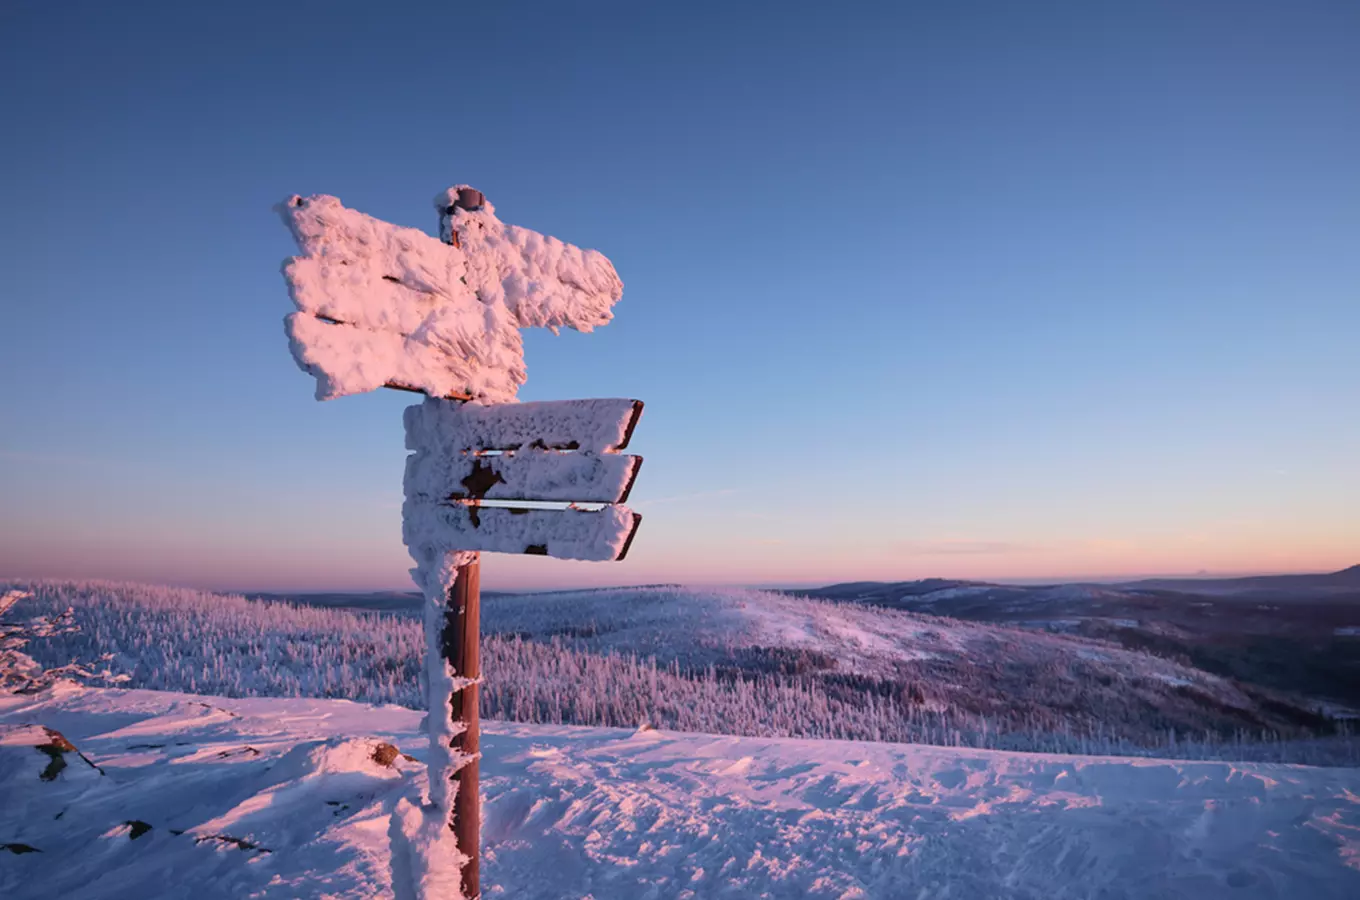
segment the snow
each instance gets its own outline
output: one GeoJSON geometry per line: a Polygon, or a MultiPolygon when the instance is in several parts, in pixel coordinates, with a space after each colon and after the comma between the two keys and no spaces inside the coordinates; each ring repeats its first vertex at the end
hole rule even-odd
{"type": "Polygon", "coordinates": [[[625,507],[609,505],[595,512],[577,509],[529,510],[482,506],[483,500],[596,501],[624,500],[642,460],[612,452],[625,444],[641,413],[641,404],[630,400],[593,400],[489,406],[429,398],[405,411],[407,462],[404,481],[403,538],[416,565],[411,575],[426,597],[424,618],[426,677],[431,712],[427,719],[432,779],[429,811],[406,805],[395,816],[395,831],[410,848],[410,870],[423,895],[444,897],[456,895],[461,864],[446,826],[454,803],[457,771],[474,759],[452,745],[463,724],[452,722],[451,695],[473,683],[451,668],[441,647],[449,597],[459,566],[472,562],[477,551],[535,552],[560,558],[610,560],[621,558],[640,518],[625,507]],[[478,452],[500,450],[497,456],[478,452]],[[457,497],[467,502],[446,502],[457,497]]]}
{"type": "Polygon", "coordinates": [[[888,676],[906,662],[935,659],[950,653],[974,654],[979,651],[969,644],[981,632],[973,625],[942,619],[928,620],[890,610],[847,604],[832,604],[774,592],[728,588],[671,588],[600,590],[498,598],[487,619],[542,638],[583,624],[602,623],[600,633],[585,642],[598,651],[656,653],[663,659],[706,660],[711,648],[805,648],[835,661],[837,671],[888,676]]]}
{"type": "Polygon", "coordinates": [[[1016,623],[1020,627],[1041,629],[1059,632],[1073,632],[1080,628],[1084,620],[1077,618],[1058,618],[1052,619],[1022,620],[1016,623]]]}
{"type": "Polygon", "coordinates": [[[430,801],[446,822],[453,807],[455,788],[452,776],[470,760],[470,756],[454,748],[452,741],[466,730],[466,724],[454,718],[451,703],[453,695],[475,682],[454,671],[442,650],[442,634],[446,623],[448,590],[453,584],[453,573],[442,573],[437,586],[426,592],[424,624],[425,650],[424,657],[429,713],[425,720],[431,763],[450,777],[431,784],[430,801]]]}
{"type": "MultiPolygon", "coordinates": [[[[643,720],[659,728],[756,736],[896,741],[1009,750],[1360,766],[1360,740],[1297,727],[1294,720],[1317,709],[1316,701],[1299,698],[1289,707],[1266,704],[1232,682],[1200,670],[1103,642],[750,590],[658,586],[484,597],[481,620],[482,715],[524,722],[633,727],[643,720]],[[1195,691],[1180,691],[1157,673],[1192,681],[1195,691]]],[[[238,696],[335,697],[424,708],[428,633],[422,629],[418,602],[411,614],[384,615],[156,586],[106,582],[29,581],[18,585],[34,595],[16,610],[22,619],[71,609],[76,632],[63,631],[27,645],[36,663],[50,669],[110,653],[109,669],[130,687],[238,696]]],[[[433,610],[438,626],[447,569],[436,568],[431,588],[441,601],[433,610]]]]}
{"type": "Polygon", "coordinates": [[[641,404],[630,400],[584,400],[487,406],[430,399],[405,411],[406,447],[414,452],[407,460],[404,486],[407,499],[436,501],[457,495],[497,500],[531,500],[576,502],[614,502],[624,498],[642,460],[612,452],[625,443],[640,414],[641,404]],[[505,451],[498,454],[479,453],[485,450],[505,451]]]}
{"type": "Polygon", "coordinates": [[[403,538],[418,567],[412,572],[418,585],[426,586],[431,572],[448,553],[479,551],[516,553],[537,552],[558,558],[604,561],[620,559],[640,517],[624,506],[608,506],[596,511],[573,508],[527,510],[443,502],[460,492],[471,500],[526,499],[563,502],[607,502],[624,498],[641,459],[614,453],[626,444],[641,414],[641,403],[625,399],[577,400],[490,406],[429,398],[405,410],[406,447],[415,452],[408,458],[404,485],[403,538]],[[463,482],[480,471],[479,495],[463,482]],[[497,456],[478,451],[503,451],[497,456]]]}
{"type": "Polygon", "coordinates": [[[405,410],[406,449],[420,452],[460,452],[478,450],[514,450],[527,445],[553,449],[575,449],[598,453],[613,452],[624,448],[641,413],[642,404],[635,400],[618,398],[531,402],[505,406],[489,406],[476,403],[461,404],[430,398],[405,410]]]}
{"type": "Polygon", "coordinates": [[[924,603],[936,602],[940,600],[972,597],[985,595],[993,589],[991,585],[965,586],[945,588],[918,595],[907,595],[900,598],[898,602],[903,603],[910,603],[914,601],[924,603]]]}
{"type": "MultiPolygon", "coordinates": [[[[475,507],[460,503],[442,504],[409,498],[403,505],[403,538],[420,571],[427,572],[443,554],[452,550],[501,552],[518,554],[536,552],[556,558],[598,561],[617,560],[625,549],[640,517],[625,506],[610,505],[598,510],[568,509],[517,509],[498,507],[475,507]]],[[[428,575],[416,575],[417,584],[425,584],[428,575]]]]}
{"type": "Polygon", "coordinates": [[[500,223],[490,203],[475,211],[457,209],[449,218],[450,233],[458,235],[458,246],[447,244],[418,230],[390,224],[343,206],[335,196],[318,195],[305,198],[294,196],[277,207],[303,254],[285,261],[283,272],[298,311],[285,319],[293,354],[300,367],[317,378],[316,398],[329,399],[394,384],[440,396],[467,396],[489,403],[513,401],[526,376],[520,328],[534,326],[588,331],[611,321],[611,307],[621,298],[622,284],[609,260],[596,251],[581,249],[527,229],[500,223]]]}
{"type": "MultiPolygon", "coordinates": [[[[1342,898],[1360,896],[1360,770],[1013,753],[888,744],[758,738],[486,722],[483,731],[483,896],[523,900],[669,898],[1089,897],[1342,898]]],[[[0,897],[26,898],[414,898],[413,879],[448,891],[457,860],[424,856],[426,767],[399,754],[385,766],[377,760],[383,742],[418,757],[424,754],[417,711],[334,700],[226,699],[162,692],[63,688],[37,695],[0,697],[0,843],[32,847],[39,852],[0,853],[0,897]],[[50,781],[41,780],[51,756],[34,748],[47,734],[27,725],[56,729],[92,762],[65,755],[68,765],[50,781]]]]}
{"type": "Polygon", "coordinates": [[[479,683],[479,677],[456,671],[444,650],[444,631],[449,617],[451,598],[460,566],[478,561],[475,554],[445,551],[431,555],[431,561],[412,573],[424,592],[423,624],[426,715],[422,721],[427,741],[427,786],[423,803],[401,801],[395,811],[390,832],[397,849],[394,854],[418,897],[461,899],[461,871],[467,860],[449,829],[455,807],[459,771],[479,758],[479,754],[465,752],[459,745],[458,737],[467,731],[467,724],[454,714],[453,695],[479,683]]]}
{"type": "Polygon", "coordinates": [[[408,498],[432,500],[473,496],[491,500],[526,500],[609,503],[623,499],[634,478],[640,458],[614,454],[570,453],[542,450],[519,450],[515,454],[482,457],[428,453],[410,455],[406,463],[405,492],[408,498]],[[491,484],[478,494],[471,491],[480,476],[491,484]]]}

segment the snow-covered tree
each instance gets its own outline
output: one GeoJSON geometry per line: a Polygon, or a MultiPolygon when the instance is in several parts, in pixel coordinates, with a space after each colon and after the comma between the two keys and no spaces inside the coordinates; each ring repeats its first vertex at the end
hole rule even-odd
{"type": "MultiPolygon", "coordinates": [[[[17,621],[2,621],[20,601],[32,597],[31,591],[7,590],[0,598],[0,692],[29,693],[43,689],[63,679],[97,679],[115,683],[130,680],[128,675],[116,675],[107,668],[96,670],[75,660],[47,669],[23,651],[34,638],[48,638],[78,632],[73,608],[68,607],[60,613],[17,621]]],[[[99,658],[98,663],[107,663],[112,657],[111,653],[99,658]]]]}

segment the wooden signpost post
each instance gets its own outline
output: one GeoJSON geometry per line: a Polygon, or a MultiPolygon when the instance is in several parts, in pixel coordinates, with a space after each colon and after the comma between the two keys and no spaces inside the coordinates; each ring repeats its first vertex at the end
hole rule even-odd
{"type": "Polygon", "coordinates": [[[623,287],[607,258],[499,221],[480,191],[460,185],[436,197],[441,240],[346,209],[333,197],[290,198],[278,207],[304,254],[285,262],[284,273],[298,311],[285,320],[295,360],[316,379],[318,400],[385,387],[426,393],[427,399],[405,410],[407,459],[402,535],[417,565],[412,574],[425,593],[430,802],[464,858],[459,885],[464,898],[479,897],[479,552],[501,552],[586,560],[623,560],[642,517],[623,506],[640,470],[642,458],[623,454],[642,413],[641,401],[622,399],[516,403],[514,394],[525,378],[519,327],[569,327],[586,331],[608,322],[623,287]]]}

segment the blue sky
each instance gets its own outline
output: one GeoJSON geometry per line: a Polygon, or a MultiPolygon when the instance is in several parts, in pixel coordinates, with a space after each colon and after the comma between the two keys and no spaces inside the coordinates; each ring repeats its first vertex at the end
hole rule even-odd
{"type": "Polygon", "coordinates": [[[590,335],[526,333],[527,399],[635,395],[648,403],[634,446],[647,459],[633,500],[646,519],[629,560],[616,566],[494,556],[483,567],[490,588],[677,581],[768,583],[925,577],[1031,578],[1330,569],[1360,560],[1360,6],[1348,2],[1222,3],[560,4],[8,4],[1,10],[0,293],[5,325],[0,384],[0,574],[129,578],[241,589],[410,587],[400,533],[403,395],[387,392],[318,404],[286,350],[281,261],[296,250],[270,206],[292,193],[330,193],[368,214],[434,231],[431,195],[457,181],[482,188],[502,218],[606,253],[627,285],[613,324],[590,335]]]}

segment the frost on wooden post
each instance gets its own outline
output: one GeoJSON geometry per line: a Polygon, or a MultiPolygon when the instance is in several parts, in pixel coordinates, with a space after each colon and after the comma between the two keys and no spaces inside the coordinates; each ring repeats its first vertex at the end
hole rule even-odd
{"type": "Polygon", "coordinates": [[[404,483],[403,538],[416,565],[411,574],[424,593],[430,748],[429,810],[399,812],[400,828],[412,848],[412,876],[419,897],[455,897],[478,892],[477,826],[480,818],[474,796],[457,793],[476,790],[476,689],[461,695],[477,682],[465,675],[477,673],[477,550],[592,560],[612,560],[624,557],[641,517],[617,503],[626,498],[643,460],[621,453],[641,415],[642,403],[628,399],[486,405],[429,398],[405,412],[407,462],[404,483]],[[507,501],[546,501],[559,507],[527,509],[495,504],[507,501]],[[577,508],[578,501],[604,504],[595,510],[577,508]],[[453,670],[470,658],[465,673],[453,670]]]}
{"type": "Polygon", "coordinates": [[[419,807],[403,799],[398,805],[390,827],[394,845],[402,847],[409,870],[409,882],[416,897],[463,900],[461,872],[470,859],[459,847],[455,833],[450,828],[457,794],[459,771],[476,758],[454,746],[456,740],[466,729],[466,723],[454,718],[453,697],[479,680],[466,678],[454,671],[440,644],[448,613],[448,600],[459,567],[477,561],[477,553],[446,551],[432,555],[411,572],[424,595],[425,675],[429,705],[425,726],[429,742],[427,803],[419,807]]]}
{"type": "MultiPolygon", "coordinates": [[[[438,565],[427,574],[424,588],[425,648],[426,676],[430,690],[428,696],[439,699],[443,708],[431,706],[427,720],[427,728],[430,739],[430,772],[442,771],[453,775],[471,758],[452,748],[453,739],[465,730],[465,723],[453,719],[451,704],[453,694],[476,682],[455,672],[443,652],[440,642],[447,612],[447,598],[453,586],[458,566],[477,560],[475,554],[445,553],[438,561],[438,565]]],[[[453,785],[449,779],[432,779],[429,788],[429,799],[446,823],[453,806],[453,785]]]]}
{"type": "Polygon", "coordinates": [[[406,837],[418,895],[452,897],[479,893],[477,774],[478,552],[483,550],[593,560],[616,560],[625,556],[641,517],[622,506],[641,466],[641,457],[619,455],[641,414],[642,404],[628,399],[516,404],[525,375],[521,327],[591,329],[609,322],[623,286],[608,258],[500,221],[482,193],[462,184],[434,197],[441,227],[439,239],[347,209],[333,196],[292,197],[277,207],[303,254],[286,261],[283,270],[296,311],[285,319],[294,359],[317,380],[316,398],[325,399],[387,387],[423,392],[429,398],[405,413],[408,449],[402,534],[416,565],[411,574],[425,596],[426,680],[430,706],[429,804],[425,810],[397,811],[393,834],[406,837]],[[555,510],[496,506],[503,501],[557,503],[555,510]],[[577,503],[603,503],[602,509],[584,510],[577,503]]]}
{"type": "Polygon", "coordinates": [[[597,251],[582,249],[527,229],[502,223],[487,201],[474,209],[455,207],[454,200],[467,186],[458,186],[434,198],[453,243],[446,243],[419,230],[397,226],[347,208],[334,196],[292,197],[277,207],[303,254],[285,261],[283,271],[297,310],[285,320],[297,364],[317,379],[316,398],[327,399],[389,386],[423,391],[434,396],[470,398],[490,403],[512,402],[526,377],[520,327],[591,329],[610,322],[612,307],[622,296],[622,283],[609,260],[597,251]]]}

